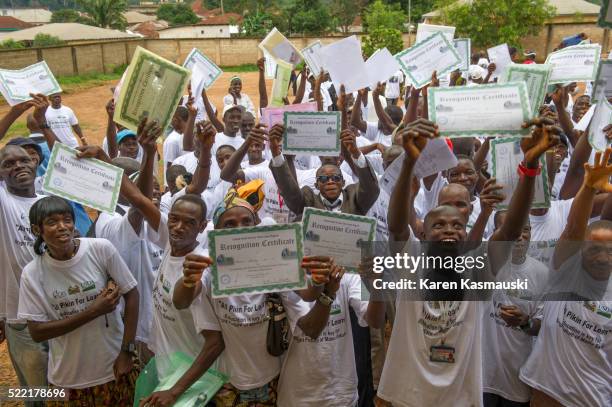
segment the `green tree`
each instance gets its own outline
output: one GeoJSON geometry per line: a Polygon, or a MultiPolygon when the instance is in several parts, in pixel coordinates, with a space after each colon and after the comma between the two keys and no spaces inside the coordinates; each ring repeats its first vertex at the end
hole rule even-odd
{"type": "Polygon", "coordinates": [[[79,3],[85,12],[88,14],[92,21],[92,25],[99,27],[124,30],[127,24],[127,22],[123,13],[127,10],[127,4],[126,0],[79,0],[79,3]]]}
{"type": "Polygon", "coordinates": [[[364,0],[332,0],[330,7],[338,26],[343,33],[347,33],[349,27],[352,23],[357,15],[359,15],[363,8],[364,0]]]}
{"type": "Polygon", "coordinates": [[[454,2],[446,0],[439,3],[441,14],[440,22],[457,27],[455,37],[471,37],[472,47],[488,47],[503,43],[518,44],[522,38],[532,35],[537,35],[543,27],[546,21],[555,16],[555,8],[546,0],[475,0],[469,3],[454,2]]]}
{"type": "Polygon", "coordinates": [[[34,38],[32,45],[34,47],[43,47],[61,45],[65,43],[58,37],[47,34],[42,33],[38,33],[34,38]]]}
{"type": "Polygon", "coordinates": [[[0,43],[0,49],[21,49],[25,48],[25,45],[21,42],[16,41],[12,39],[8,39],[0,43]]]}
{"type": "Polygon", "coordinates": [[[291,33],[297,33],[313,35],[320,35],[335,30],[335,20],[331,15],[326,5],[322,4],[321,0],[292,0],[281,8],[281,14],[286,23],[283,24],[284,31],[291,33]]]}
{"type": "Polygon", "coordinates": [[[404,25],[407,21],[407,17],[398,4],[384,4],[381,0],[377,0],[366,7],[364,17],[364,25],[367,32],[381,28],[388,28],[403,31],[404,25]]]}
{"type": "Polygon", "coordinates": [[[168,3],[160,5],[157,11],[157,18],[166,21],[171,25],[185,25],[198,23],[200,19],[193,11],[187,3],[178,3],[174,4],[168,3]]]}
{"type": "Polygon", "coordinates": [[[363,53],[368,57],[372,55],[377,49],[386,47],[392,55],[402,51],[403,47],[402,32],[393,28],[377,28],[369,31],[367,36],[363,39],[362,47],[363,53]]]}
{"type": "Polygon", "coordinates": [[[241,31],[244,35],[248,36],[257,37],[263,37],[274,27],[273,22],[271,17],[266,13],[262,13],[257,12],[245,16],[241,25],[241,31]]]}
{"type": "Polygon", "coordinates": [[[75,10],[71,9],[63,9],[52,12],[51,23],[61,23],[74,22],[83,24],[94,25],[93,21],[87,17],[81,16],[79,12],[75,10]]]}

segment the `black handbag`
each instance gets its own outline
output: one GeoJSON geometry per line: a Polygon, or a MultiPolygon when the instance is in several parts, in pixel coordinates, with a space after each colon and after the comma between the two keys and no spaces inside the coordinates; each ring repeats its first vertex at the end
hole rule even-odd
{"type": "Polygon", "coordinates": [[[269,321],[267,335],[266,344],[268,353],[273,356],[280,356],[288,349],[289,335],[289,327],[287,317],[281,298],[278,294],[272,293],[266,295],[266,303],[268,310],[268,317],[269,321]]]}

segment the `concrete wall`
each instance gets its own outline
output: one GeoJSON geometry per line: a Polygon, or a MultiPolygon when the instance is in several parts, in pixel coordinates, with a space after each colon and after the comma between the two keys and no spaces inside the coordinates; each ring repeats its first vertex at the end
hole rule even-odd
{"type": "MultiPolygon", "coordinates": [[[[15,50],[0,50],[0,68],[9,69],[19,69],[45,59],[56,76],[67,76],[80,74],[110,72],[114,67],[129,63],[136,47],[141,46],[176,63],[182,63],[192,48],[198,48],[220,66],[232,66],[246,64],[254,64],[261,54],[258,45],[261,40],[257,38],[179,38],[161,39],[136,39],[94,42],[90,41],[55,47],[15,50]]],[[[559,23],[545,28],[537,38],[526,38],[523,47],[535,49],[539,58],[544,58],[564,37],[584,31],[596,42],[604,44],[605,55],[610,48],[610,39],[604,35],[604,30],[585,18],[581,23],[559,23]]],[[[338,40],[340,36],[318,38],[314,37],[296,37],[291,39],[297,48],[301,49],[318,40],[324,44],[328,44],[338,40]]],[[[404,48],[414,44],[414,35],[403,34],[404,48]]],[[[360,39],[363,34],[356,34],[360,39]]]]}
{"type": "Polygon", "coordinates": [[[164,39],[173,38],[187,38],[191,39],[196,38],[230,38],[231,34],[230,27],[229,25],[199,25],[195,26],[190,26],[169,28],[159,31],[159,37],[164,39]]]}

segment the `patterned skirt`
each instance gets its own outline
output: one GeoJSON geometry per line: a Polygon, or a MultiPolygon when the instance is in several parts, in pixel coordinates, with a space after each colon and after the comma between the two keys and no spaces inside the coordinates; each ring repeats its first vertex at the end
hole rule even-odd
{"type": "Polygon", "coordinates": [[[136,380],[139,374],[139,369],[134,369],[127,375],[119,379],[99,385],[82,389],[68,389],[69,401],[47,401],[46,407],[129,407],[133,405],[134,392],[136,380]]]}
{"type": "Polygon", "coordinates": [[[229,383],[225,384],[217,393],[213,401],[215,407],[268,407],[276,405],[277,393],[278,377],[272,380],[272,381],[258,389],[251,390],[247,392],[241,391],[237,389],[229,383]],[[260,392],[261,396],[259,398],[253,399],[252,395],[260,392]]]}

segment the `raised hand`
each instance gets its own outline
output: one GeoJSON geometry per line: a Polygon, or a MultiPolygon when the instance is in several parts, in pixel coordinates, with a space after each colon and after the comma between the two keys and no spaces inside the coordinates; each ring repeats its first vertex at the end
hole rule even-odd
{"type": "Polygon", "coordinates": [[[431,84],[430,82],[429,87],[439,87],[440,85],[439,79],[438,79],[437,75],[437,71],[433,71],[431,79],[431,84]]]}
{"type": "Polygon", "coordinates": [[[339,288],[342,277],[346,272],[345,268],[335,264],[332,262],[330,273],[329,282],[325,286],[325,290],[327,294],[331,295],[335,295],[339,288]]]}
{"type": "Polygon", "coordinates": [[[552,95],[552,99],[555,105],[561,107],[565,108],[565,106],[567,106],[569,99],[569,94],[568,87],[558,86],[555,90],[552,95]]]}
{"type": "Polygon", "coordinates": [[[108,117],[112,119],[114,115],[115,108],[115,104],[114,99],[111,98],[107,103],[105,107],[108,117]]]}
{"type": "Polygon", "coordinates": [[[48,99],[45,95],[39,94],[32,94],[30,95],[33,99],[29,102],[31,102],[31,106],[35,106],[34,107],[33,117],[39,126],[46,123],[46,116],[45,116],[49,103],[48,99]]]}
{"type": "Polygon", "coordinates": [[[203,149],[210,150],[215,142],[216,131],[211,122],[206,120],[196,123],[196,136],[198,140],[199,140],[201,144],[203,149]]]}
{"type": "Polygon", "coordinates": [[[489,74],[492,74],[496,69],[496,64],[493,62],[492,62],[488,65],[487,70],[489,74]]]}
{"type": "Polygon", "coordinates": [[[205,270],[212,265],[213,261],[210,257],[198,255],[193,253],[186,255],[183,265],[183,284],[186,286],[194,286],[201,278],[205,270]]]}
{"type": "Polygon", "coordinates": [[[485,183],[483,189],[480,194],[480,198],[481,208],[488,210],[491,212],[495,209],[496,205],[504,201],[505,195],[501,191],[503,188],[503,186],[496,183],[496,178],[489,178],[485,183]]]}
{"type": "Polygon", "coordinates": [[[266,126],[260,123],[253,128],[250,132],[245,142],[250,146],[254,144],[260,144],[264,146],[268,139],[267,135],[266,126]]]}
{"type": "Polygon", "coordinates": [[[372,92],[372,94],[373,98],[377,98],[379,96],[384,94],[385,85],[383,83],[379,82],[378,82],[375,88],[372,92]]]}
{"type": "Polygon", "coordinates": [[[308,275],[310,275],[314,284],[319,285],[327,284],[330,282],[330,278],[334,264],[333,259],[328,256],[304,256],[302,260],[301,267],[305,269],[308,275]]]}
{"type": "Polygon", "coordinates": [[[275,124],[270,131],[268,136],[269,140],[271,153],[275,157],[282,153],[282,144],[283,136],[285,129],[282,124],[275,124]]]}
{"type": "Polygon", "coordinates": [[[340,90],[338,95],[336,103],[337,109],[341,112],[345,110],[346,106],[346,94],[345,87],[342,83],[340,86],[340,90]]]}
{"type": "Polygon", "coordinates": [[[612,192],[612,185],[609,180],[612,175],[612,164],[610,164],[610,157],[612,153],[612,147],[608,147],[604,152],[596,152],[595,156],[594,165],[591,165],[587,163],[584,164],[585,171],[584,182],[583,180],[584,185],[595,190],[608,193],[612,192]]]}
{"type": "Polygon", "coordinates": [[[545,152],[559,143],[559,134],[562,132],[560,128],[553,126],[554,122],[552,119],[544,117],[540,117],[523,124],[523,128],[526,128],[530,126],[536,126],[531,133],[531,137],[522,138],[520,145],[525,157],[525,165],[530,168],[537,168],[539,164],[539,159],[545,152]]]}
{"type": "Polygon", "coordinates": [[[188,99],[186,105],[187,110],[190,115],[194,116],[197,114],[198,110],[195,104],[195,99],[192,94],[191,89],[190,87],[188,90],[188,99]]]}
{"type": "Polygon", "coordinates": [[[157,150],[156,143],[158,137],[162,134],[162,130],[157,120],[153,120],[149,121],[145,116],[140,122],[137,131],[137,138],[138,142],[143,149],[147,154],[155,154],[157,150]]]}
{"type": "Polygon", "coordinates": [[[112,163],[111,160],[106,153],[100,146],[91,145],[89,146],[83,146],[75,148],[78,150],[76,156],[77,159],[94,158],[108,163],[112,163]]]}
{"type": "Polygon", "coordinates": [[[343,129],[340,136],[340,141],[349,152],[353,158],[358,159],[362,153],[357,146],[355,133],[349,129],[343,129]]]}
{"type": "Polygon", "coordinates": [[[421,153],[425,148],[428,140],[438,136],[437,126],[432,122],[422,118],[408,124],[399,131],[397,136],[401,139],[401,144],[408,158],[416,162],[421,153]]]}
{"type": "Polygon", "coordinates": [[[258,59],[256,64],[259,72],[264,72],[265,70],[265,60],[267,60],[263,57],[258,59]]]}

